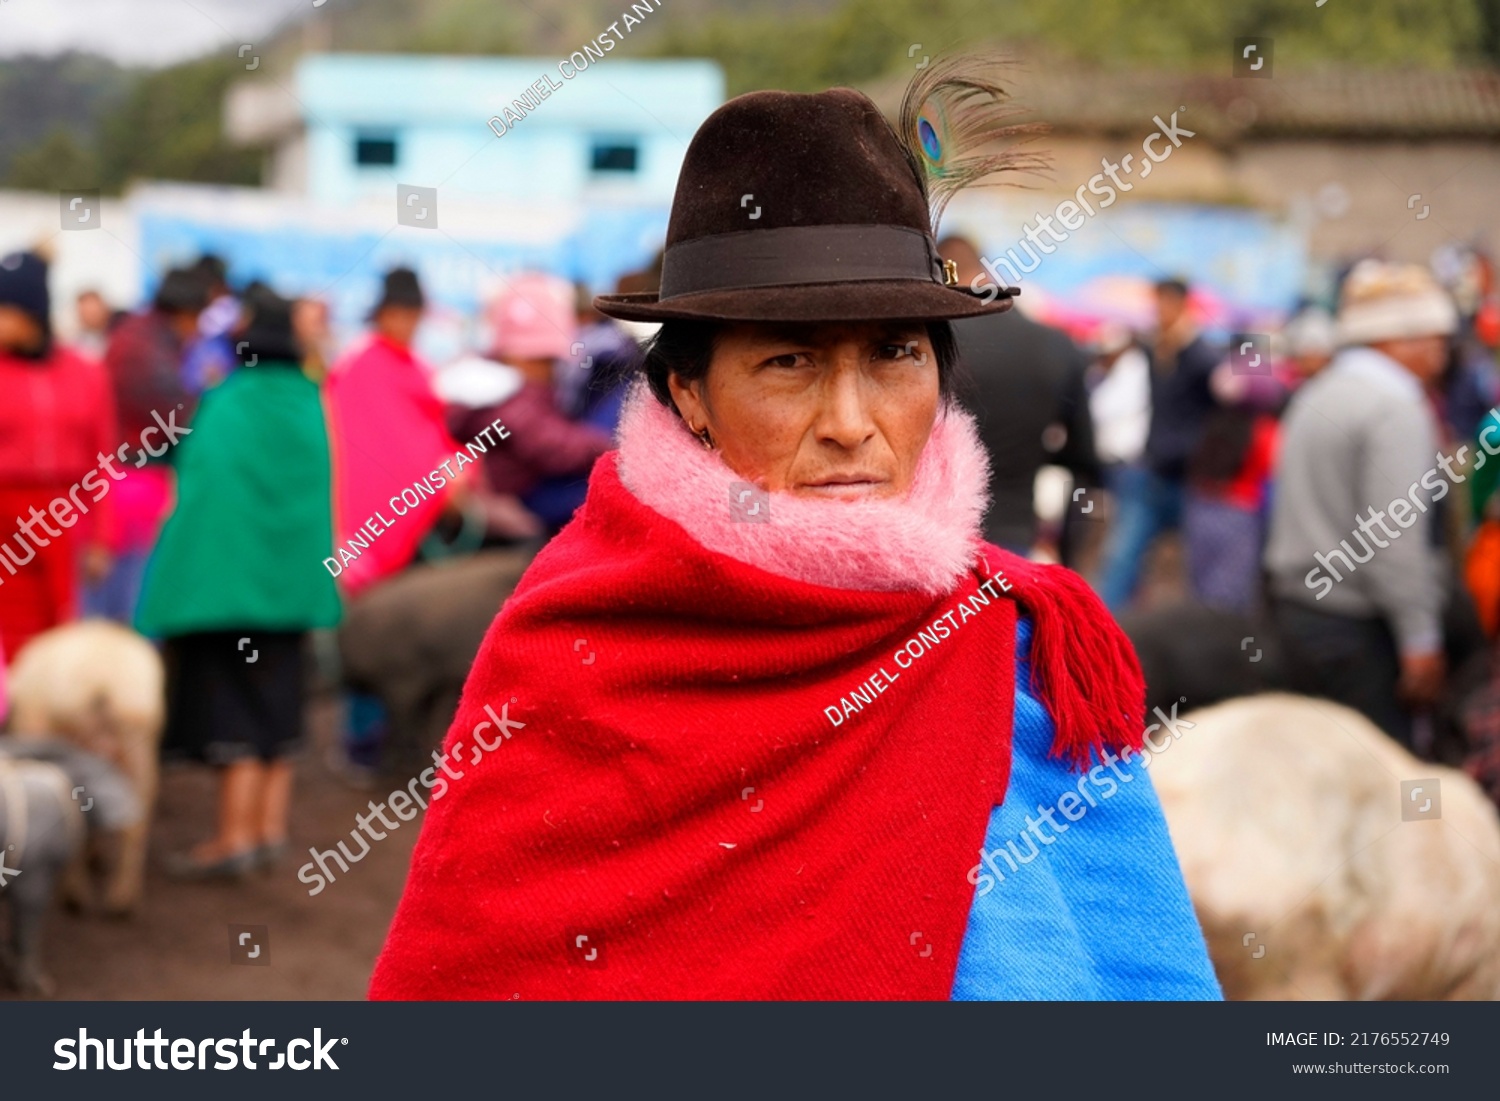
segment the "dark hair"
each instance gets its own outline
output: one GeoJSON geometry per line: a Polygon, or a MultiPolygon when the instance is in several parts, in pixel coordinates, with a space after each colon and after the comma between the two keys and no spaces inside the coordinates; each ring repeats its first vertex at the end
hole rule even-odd
{"type": "Polygon", "coordinates": [[[263,362],[301,362],[303,351],[296,337],[292,318],[293,302],[278,295],[266,284],[258,284],[247,288],[243,299],[244,323],[235,334],[236,358],[243,367],[255,366],[263,362]]]}
{"type": "Polygon", "coordinates": [[[1159,279],[1154,285],[1154,289],[1158,292],[1168,292],[1185,299],[1189,293],[1188,283],[1183,279],[1178,277],[1159,279]]]}
{"type": "MultiPolygon", "coordinates": [[[[671,397],[668,381],[673,374],[686,383],[705,378],[711,363],[718,333],[728,323],[722,322],[686,320],[666,320],[644,347],[640,368],[657,400],[677,415],[678,411],[671,397]]],[[[936,361],[940,393],[945,398],[953,396],[955,376],[958,368],[957,344],[950,323],[946,321],[930,321],[925,323],[936,361]]]]}
{"type": "Polygon", "coordinates": [[[211,292],[228,287],[227,274],[228,270],[225,261],[216,254],[206,253],[199,258],[191,268],[204,282],[211,292]]]}
{"type": "Polygon", "coordinates": [[[165,275],[153,299],[153,306],[160,311],[171,313],[199,313],[207,306],[209,297],[209,290],[200,274],[188,269],[170,269],[165,275]]]}

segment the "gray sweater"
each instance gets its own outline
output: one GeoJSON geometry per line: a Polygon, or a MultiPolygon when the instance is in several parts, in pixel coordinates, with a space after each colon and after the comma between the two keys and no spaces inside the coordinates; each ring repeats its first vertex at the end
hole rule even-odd
{"type": "Polygon", "coordinates": [[[1403,654],[1439,650],[1444,568],[1433,534],[1440,529],[1432,504],[1456,488],[1439,462],[1435,420],[1417,379],[1393,360],[1367,347],[1343,349],[1329,366],[1298,390],[1284,418],[1265,564],[1274,596],[1318,610],[1352,617],[1381,617],[1390,624],[1403,654]]]}

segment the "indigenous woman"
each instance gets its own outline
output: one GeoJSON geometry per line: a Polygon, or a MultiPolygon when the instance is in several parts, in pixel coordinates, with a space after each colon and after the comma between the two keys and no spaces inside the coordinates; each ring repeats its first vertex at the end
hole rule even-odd
{"type": "Polygon", "coordinates": [[[416,335],[426,309],[426,298],[415,271],[399,267],[385,274],[382,295],[370,314],[371,333],[333,365],[328,380],[329,407],[336,455],[336,523],[338,559],[327,567],[353,597],[413,564],[424,537],[431,531],[457,488],[440,474],[428,479],[445,460],[451,461],[458,446],[447,433],[442,402],[433,390],[429,370],[413,350],[416,335]],[[436,495],[422,495],[413,488],[418,481],[442,491],[436,495]],[[401,505],[403,490],[412,492],[404,510],[401,505]]]}
{"type": "Polygon", "coordinates": [[[96,364],[57,342],[51,330],[47,263],[33,252],[0,256],[0,644],[13,659],[30,638],[77,616],[79,569],[90,582],[100,579],[109,568],[108,545],[115,530],[111,489],[123,472],[115,463],[115,450],[119,445],[114,402],[107,375],[96,364]]]}
{"type": "Polygon", "coordinates": [[[220,779],[217,829],[212,837],[174,860],[170,872],[183,878],[235,878],[274,861],[285,849],[292,780],[291,754],[302,742],[303,643],[307,630],[336,625],[342,611],[335,581],[321,565],[333,546],[329,445],[318,387],[301,372],[301,351],[292,333],[292,304],[264,290],[248,302],[252,317],[236,342],[243,366],[204,396],[192,429],[177,452],[177,501],[148,566],[136,625],[143,633],[165,639],[169,706],[164,751],[218,767],[220,779]]]}
{"type": "Polygon", "coordinates": [[[962,180],[1017,163],[972,152],[1008,132],[988,105],[998,88],[937,65],[908,93],[898,133],[859,92],[753,93],[726,103],[701,126],[686,155],[671,216],[660,293],[600,297],[597,308],[620,319],[661,322],[620,425],[619,446],[596,463],[584,507],[534,562],[486,637],[443,751],[412,789],[430,803],[404,897],[372,979],[372,998],[1218,998],[1218,991],[1164,823],[1140,759],[1145,695],[1135,655],[1098,600],[1074,573],[1028,562],[980,541],[987,464],[970,416],[950,399],[956,355],[948,321],[1009,307],[1009,293],[985,299],[958,288],[936,252],[929,206],[962,180]]]}

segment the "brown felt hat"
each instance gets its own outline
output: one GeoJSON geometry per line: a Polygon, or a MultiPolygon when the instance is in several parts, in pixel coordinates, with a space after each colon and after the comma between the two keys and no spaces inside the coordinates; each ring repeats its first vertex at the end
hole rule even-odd
{"type": "Polygon", "coordinates": [[[763,91],[739,96],[720,107],[700,127],[686,152],[670,216],[659,292],[597,296],[594,306],[607,316],[634,321],[677,319],[752,321],[946,320],[1000,312],[1010,307],[1015,288],[985,289],[991,302],[961,286],[937,253],[924,181],[889,123],[869,98],[851,89],[839,88],[815,94],[763,91]]]}

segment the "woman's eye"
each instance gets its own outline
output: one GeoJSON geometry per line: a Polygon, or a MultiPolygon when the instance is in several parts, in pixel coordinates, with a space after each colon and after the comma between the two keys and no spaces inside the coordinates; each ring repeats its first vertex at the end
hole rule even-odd
{"type": "Polygon", "coordinates": [[[880,358],[895,360],[905,358],[909,358],[919,363],[925,361],[925,354],[919,351],[919,342],[914,340],[901,343],[884,345],[880,350],[880,358]]]}

